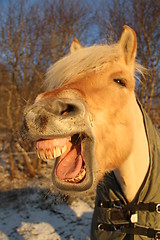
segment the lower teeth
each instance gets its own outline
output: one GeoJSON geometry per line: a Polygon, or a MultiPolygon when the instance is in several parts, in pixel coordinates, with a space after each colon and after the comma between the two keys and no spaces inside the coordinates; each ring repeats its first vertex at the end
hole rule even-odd
{"type": "Polygon", "coordinates": [[[78,175],[78,176],[73,179],[67,179],[64,181],[72,183],[77,183],[81,181],[85,176],[86,172],[84,168],[82,169],[81,170],[78,175]]]}

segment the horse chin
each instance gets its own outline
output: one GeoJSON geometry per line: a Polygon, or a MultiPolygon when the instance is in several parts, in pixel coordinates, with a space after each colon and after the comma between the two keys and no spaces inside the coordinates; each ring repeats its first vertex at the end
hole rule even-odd
{"type": "Polygon", "coordinates": [[[37,152],[38,156],[44,160],[49,159],[47,160],[53,161],[53,170],[52,177],[53,185],[61,192],[66,193],[77,192],[79,195],[79,192],[83,192],[90,189],[93,185],[95,177],[95,169],[96,163],[95,165],[94,142],[93,137],[89,136],[85,133],[78,133],[71,136],[63,136],[55,138],[41,139],[37,141],[37,152]]]}

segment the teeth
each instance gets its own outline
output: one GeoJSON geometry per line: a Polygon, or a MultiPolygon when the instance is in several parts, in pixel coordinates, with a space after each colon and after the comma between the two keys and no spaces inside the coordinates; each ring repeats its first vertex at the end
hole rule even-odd
{"type": "Polygon", "coordinates": [[[46,160],[46,158],[45,154],[43,150],[40,150],[39,153],[39,155],[42,160],[46,160]]]}
{"type": "Polygon", "coordinates": [[[77,177],[75,179],[76,182],[78,182],[82,180],[85,176],[86,173],[85,169],[81,169],[81,171],[77,177]]]}
{"type": "Polygon", "coordinates": [[[53,159],[54,157],[53,158],[52,154],[50,150],[46,150],[46,155],[47,159],[53,159]]]}
{"type": "Polygon", "coordinates": [[[67,179],[64,181],[72,183],[77,183],[81,182],[84,178],[86,174],[86,170],[84,169],[85,168],[81,169],[80,173],[77,175],[79,176],[77,176],[73,179],[67,179]]]}
{"type": "Polygon", "coordinates": [[[67,146],[65,145],[66,146],[62,147],[62,153],[63,153],[67,150],[67,146]]]}
{"type": "Polygon", "coordinates": [[[59,147],[54,147],[53,152],[54,150],[54,158],[56,158],[60,156],[61,155],[61,151],[59,147]]]}
{"type": "Polygon", "coordinates": [[[61,148],[57,146],[53,148],[53,152],[52,153],[50,149],[46,149],[45,152],[43,149],[37,150],[37,154],[38,158],[41,158],[43,160],[56,158],[60,156],[62,154],[67,150],[67,146],[66,145],[61,148]]]}
{"type": "Polygon", "coordinates": [[[38,158],[40,158],[40,156],[38,150],[36,151],[38,158]]]}

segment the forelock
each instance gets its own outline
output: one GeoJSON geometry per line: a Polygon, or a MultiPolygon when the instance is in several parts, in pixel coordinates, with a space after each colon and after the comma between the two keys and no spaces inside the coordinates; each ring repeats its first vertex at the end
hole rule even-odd
{"type": "Polygon", "coordinates": [[[116,62],[119,58],[123,56],[123,53],[121,49],[118,44],[115,44],[110,46],[108,45],[95,45],[88,47],[79,49],[73,53],[67,55],[58,61],[49,68],[47,72],[47,75],[45,83],[48,91],[58,87],[67,82],[73,78],[81,74],[85,74],[94,71],[99,72],[103,70],[109,62],[116,62]]]}

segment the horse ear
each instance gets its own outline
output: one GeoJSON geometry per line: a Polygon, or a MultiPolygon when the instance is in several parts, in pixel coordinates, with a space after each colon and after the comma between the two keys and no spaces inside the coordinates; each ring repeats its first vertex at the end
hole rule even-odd
{"type": "Polygon", "coordinates": [[[77,39],[74,39],[71,44],[70,49],[70,53],[72,53],[81,48],[83,48],[77,39]]]}
{"type": "Polygon", "coordinates": [[[128,26],[126,25],[124,25],[123,30],[121,37],[119,41],[120,45],[121,45],[124,52],[125,58],[126,63],[128,64],[132,64],[135,60],[137,49],[137,40],[135,31],[128,26]]]}

